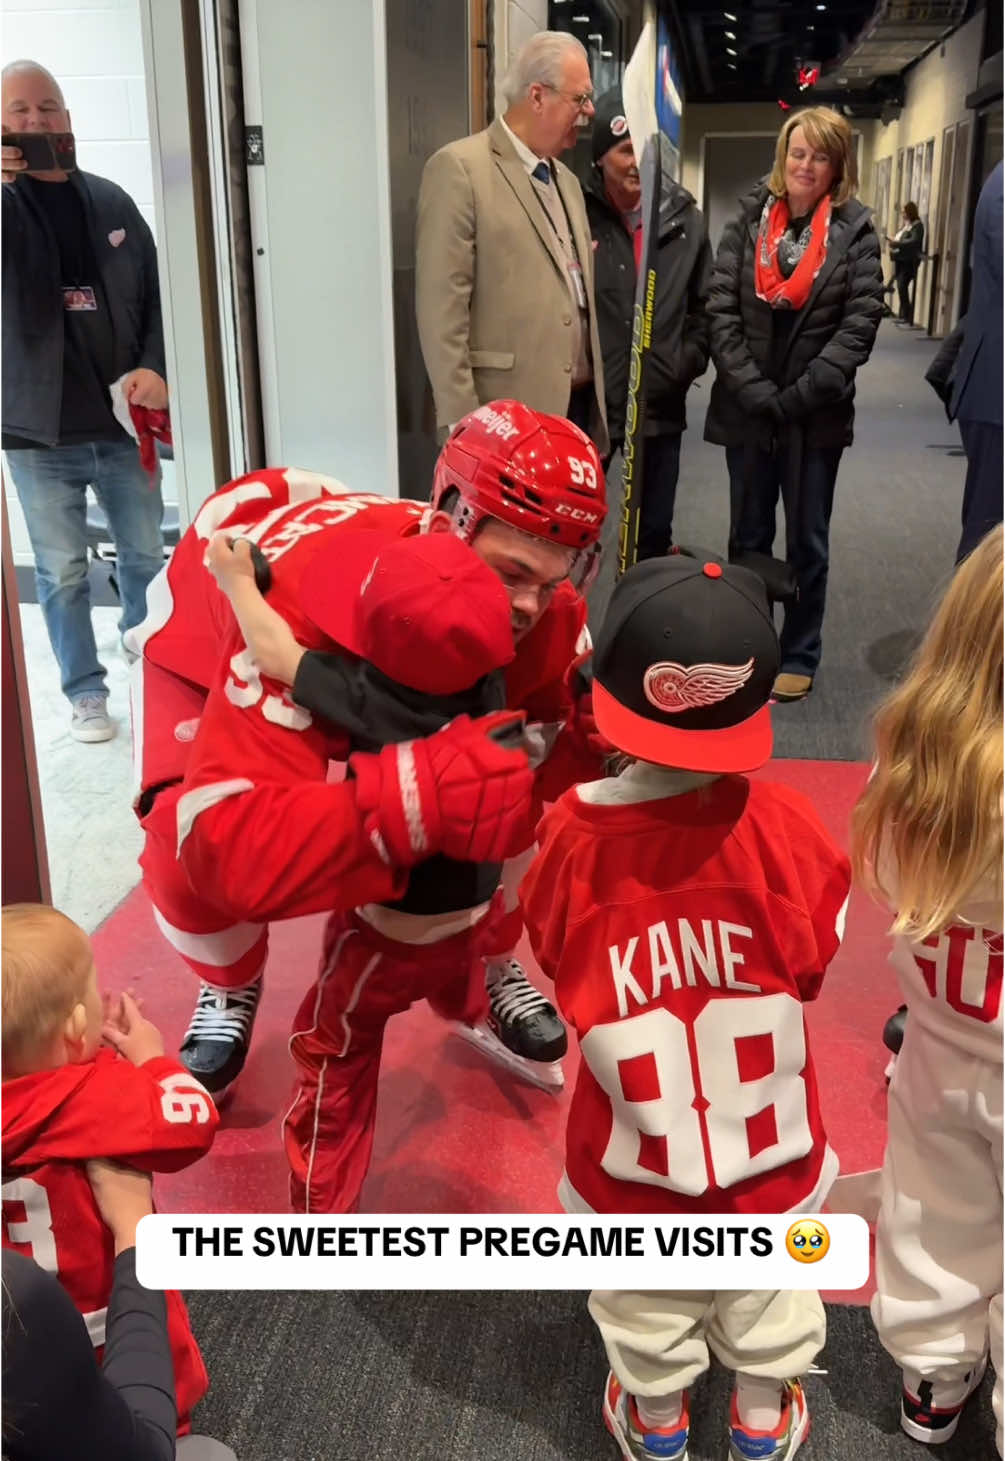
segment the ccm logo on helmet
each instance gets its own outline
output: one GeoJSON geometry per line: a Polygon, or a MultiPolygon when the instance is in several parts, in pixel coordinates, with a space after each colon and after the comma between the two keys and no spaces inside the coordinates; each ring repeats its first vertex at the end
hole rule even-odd
{"type": "Polygon", "coordinates": [[[506,416],[487,407],[483,407],[472,413],[473,417],[481,421],[489,434],[495,434],[507,441],[513,437],[519,435],[519,428],[506,416]]]}
{"type": "Polygon", "coordinates": [[[596,512],[560,502],[555,504],[554,510],[557,515],[566,516],[575,521],[580,521],[590,524],[600,522],[600,515],[596,512]]]}

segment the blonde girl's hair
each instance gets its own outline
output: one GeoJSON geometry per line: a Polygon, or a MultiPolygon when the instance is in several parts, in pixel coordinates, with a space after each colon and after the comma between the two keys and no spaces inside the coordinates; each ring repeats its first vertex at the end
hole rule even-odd
{"type": "Polygon", "coordinates": [[[778,136],[774,164],[768,182],[769,191],[777,197],[783,197],[787,193],[785,166],[791,135],[797,127],[801,127],[810,146],[826,153],[835,171],[835,179],[830,191],[834,206],[839,206],[855,195],[858,185],[856,149],[851,126],[841,114],[828,107],[814,107],[795,112],[786,118],[778,136]]]}
{"type": "Polygon", "coordinates": [[[949,926],[976,887],[992,874],[1001,879],[1003,848],[1003,531],[1001,525],[986,536],[955,573],[904,682],[887,697],[875,716],[876,763],[874,773],[852,815],[852,862],[857,879],[896,908],[893,931],[919,941],[949,926]]]}

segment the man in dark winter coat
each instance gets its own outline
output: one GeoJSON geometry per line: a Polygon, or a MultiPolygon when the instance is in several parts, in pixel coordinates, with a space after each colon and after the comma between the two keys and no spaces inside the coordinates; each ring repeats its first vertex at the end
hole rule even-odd
{"type": "Polygon", "coordinates": [[[993,526],[1002,521],[1003,453],[1003,163],[997,163],[981,190],[974,225],[972,286],[963,339],[957,361],[949,410],[958,419],[968,464],[962,511],[962,534],[955,561],[961,562],[993,526]]]}
{"type": "MultiPolygon", "coordinates": [[[[124,632],[146,617],[146,587],[163,565],[159,473],[152,479],[143,468],[137,443],[114,415],[110,387],[117,382],[125,405],[161,411],[168,405],[155,245],[148,226],[131,198],[113,182],[89,173],[59,169],[36,170],[3,138],[3,450],[24,514],[34,554],[39,601],[72,713],[70,732],[80,742],[102,742],[114,736],[114,725],[107,712],[107,687],[91,624],[85,516],[85,490],[91,485],[105,513],[116,545],[124,632]]],[[[3,133],[71,133],[70,117],[57,82],[45,69],[30,61],[17,61],[3,70],[3,133]]]]}
{"type": "MultiPolygon", "coordinates": [[[[638,558],[643,559],[664,554],[670,546],[682,432],[686,427],[685,398],[690,384],[706,370],[709,357],[708,330],[705,302],[712,260],[703,217],[691,195],[664,170],[661,193],[657,280],[652,345],[647,364],[648,380],[638,558]]],[[[598,99],[592,134],[593,168],[584,190],[594,247],[595,301],[603,357],[608,426],[613,447],[620,447],[624,441],[632,319],[642,235],[640,181],[619,86],[598,99]]]]}
{"type": "Polygon", "coordinates": [[[820,657],[829,557],[829,524],[841,451],[852,442],[856,370],[869,359],[881,316],[883,291],[879,241],[868,210],[854,198],[857,181],[853,135],[844,117],[827,108],[815,108],[790,115],[781,129],[772,174],[741,200],[738,214],[726,224],[717,255],[709,295],[712,354],[717,372],[706,419],[705,440],[725,446],[731,493],[730,551],[770,553],[774,538],[776,505],[781,491],[786,518],[786,556],[798,579],[798,599],[787,605],[781,634],[782,666],[774,691],[777,700],[799,700],[809,693],[820,657]]]}

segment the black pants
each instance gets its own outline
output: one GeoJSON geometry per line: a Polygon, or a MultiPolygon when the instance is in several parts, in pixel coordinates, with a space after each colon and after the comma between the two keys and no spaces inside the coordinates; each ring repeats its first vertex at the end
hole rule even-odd
{"type": "Polygon", "coordinates": [[[770,553],[774,542],[777,501],[781,493],[785,512],[786,558],[795,571],[798,583],[798,597],[786,606],[781,634],[781,672],[813,677],[820,661],[829,561],[829,529],[835,481],[843,448],[802,448],[798,471],[793,471],[784,446],[773,452],[743,446],[726,448],[731,504],[730,550],[770,553]]]}
{"type": "Polygon", "coordinates": [[[898,293],[900,316],[901,320],[913,324],[914,320],[913,291],[913,285],[916,273],[916,267],[912,265],[902,266],[898,265],[895,269],[895,279],[898,293]]]}
{"type": "Polygon", "coordinates": [[[967,472],[962,507],[962,534],[956,556],[957,564],[969,554],[992,528],[1003,520],[1003,429],[1001,425],[960,419],[959,425],[967,460],[967,472]]]}
{"type": "Polygon", "coordinates": [[[588,435],[592,435],[591,427],[596,396],[594,381],[590,381],[572,389],[566,418],[588,435]]]}
{"type": "MultiPolygon", "coordinates": [[[[680,460],[681,432],[644,438],[642,470],[642,498],[640,507],[637,561],[665,555],[672,545],[672,527],[680,460]]],[[[623,441],[612,444],[612,453],[623,449],[623,441]]]]}

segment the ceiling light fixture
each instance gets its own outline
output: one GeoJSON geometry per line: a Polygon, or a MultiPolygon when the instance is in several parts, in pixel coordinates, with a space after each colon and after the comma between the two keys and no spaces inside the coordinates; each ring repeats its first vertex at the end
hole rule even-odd
{"type": "Polygon", "coordinates": [[[737,18],[736,16],[728,12],[724,12],[724,18],[728,21],[735,22],[737,18]]]}
{"type": "Polygon", "coordinates": [[[732,56],[736,56],[737,54],[736,50],[730,47],[727,47],[727,53],[732,56]]]}
{"type": "Polygon", "coordinates": [[[589,40],[600,42],[604,41],[602,33],[590,33],[587,37],[588,41],[589,40]]]}
{"type": "Polygon", "coordinates": [[[734,32],[726,31],[725,34],[726,38],[731,40],[735,40],[736,36],[734,32]]]}
{"type": "Polygon", "coordinates": [[[572,23],[589,24],[592,17],[584,15],[575,15],[571,17],[572,23]]]}

